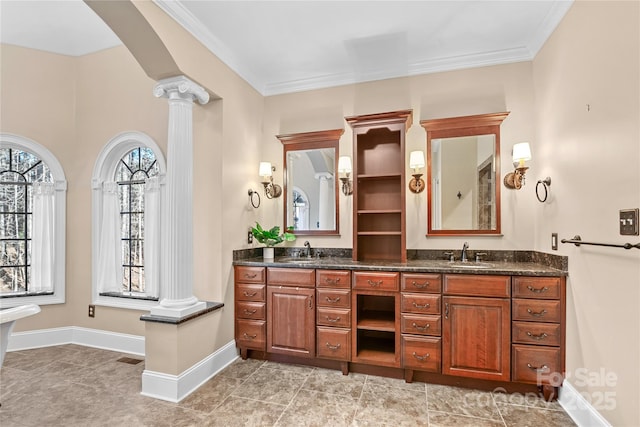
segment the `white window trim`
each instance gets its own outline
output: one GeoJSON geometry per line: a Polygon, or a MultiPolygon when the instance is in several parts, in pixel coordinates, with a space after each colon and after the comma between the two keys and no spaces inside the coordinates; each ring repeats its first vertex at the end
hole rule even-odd
{"type": "Polygon", "coordinates": [[[55,215],[54,232],[56,237],[54,259],[54,273],[53,294],[26,296],[5,297],[0,299],[0,308],[6,308],[29,304],[47,305],[65,303],[65,290],[66,286],[65,279],[66,235],[66,196],[67,182],[61,165],[54,155],[46,148],[38,143],[28,138],[8,133],[0,133],[0,148],[11,148],[31,152],[41,159],[48,167],[54,180],[55,196],[55,215]]]}
{"type": "Polygon", "coordinates": [[[102,182],[113,181],[116,167],[123,156],[133,149],[139,147],[145,147],[151,149],[156,157],[159,170],[160,183],[164,187],[164,178],[166,174],[166,163],[162,152],[154,140],[144,133],[135,131],[121,133],[112,138],[105,146],[95,162],[92,179],[92,302],[96,305],[138,310],[149,310],[153,307],[158,305],[158,301],[121,297],[113,297],[99,294],[97,280],[98,253],[100,233],[99,233],[102,215],[102,182]]]}

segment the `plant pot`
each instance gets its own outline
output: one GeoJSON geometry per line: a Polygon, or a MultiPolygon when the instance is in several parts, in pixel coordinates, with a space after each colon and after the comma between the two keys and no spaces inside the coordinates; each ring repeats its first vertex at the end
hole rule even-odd
{"type": "Polygon", "coordinates": [[[263,250],[263,259],[266,260],[273,260],[274,258],[274,248],[272,247],[264,247],[263,250]]]}

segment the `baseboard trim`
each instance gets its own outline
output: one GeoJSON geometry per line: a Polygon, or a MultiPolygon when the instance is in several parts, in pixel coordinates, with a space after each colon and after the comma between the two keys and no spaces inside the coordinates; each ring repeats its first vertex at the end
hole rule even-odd
{"type": "Polygon", "coordinates": [[[7,351],[15,351],[68,344],[74,344],[143,356],[145,351],[145,338],[141,336],[118,333],[107,331],[72,326],[57,328],[45,329],[22,332],[14,332],[10,337],[7,351]]]}
{"type": "Polygon", "coordinates": [[[558,401],[563,408],[578,426],[601,427],[611,427],[611,425],[591,404],[588,400],[569,383],[566,379],[560,389],[558,401]]]}
{"type": "Polygon", "coordinates": [[[141,394],[150,397],[176,403],[182,400],[239,357],[234,340],[228,343],[219,349],[179,375],[172,375],[148,370],[144,370],[142,376],[142,389],[141,394]]]}

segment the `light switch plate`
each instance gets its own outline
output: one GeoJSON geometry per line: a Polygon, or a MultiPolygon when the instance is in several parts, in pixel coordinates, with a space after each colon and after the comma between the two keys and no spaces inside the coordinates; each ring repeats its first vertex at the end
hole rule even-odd
{"type": "Polygon", "coordinates": [[[551,246],[552,250],[558,250],[558,234],[556,233],[552,233],[551,242],[551,246]]]}
{"type": "Polygon", "coordinates": [[[619,218],[620,226],[620,235],[639,235],[639,217],[640,209],[636,208],[634,209],[628,209],[620,210],[619,218]]]}

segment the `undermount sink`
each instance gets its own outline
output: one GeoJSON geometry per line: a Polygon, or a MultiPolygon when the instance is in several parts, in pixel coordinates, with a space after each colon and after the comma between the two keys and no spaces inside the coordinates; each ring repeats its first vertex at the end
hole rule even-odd
{"type": "Polygon", "coordinates": [[[302,264],[312,263],[318,261],[314,258],[298,257],[280,257],[282,258],[278,258],[274,261],[279,262],[280,262],[302,264]]]}
{"type": "Polygon", "coordinates": [[[481,262],[450,262],[448,265],[455,268],[478,269],[484,269],[493,268],[494,266],[493,264],[481,262]]]}

